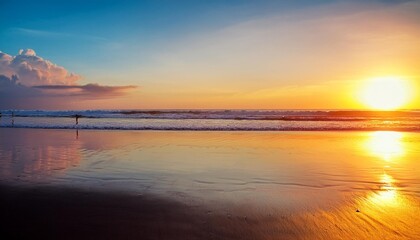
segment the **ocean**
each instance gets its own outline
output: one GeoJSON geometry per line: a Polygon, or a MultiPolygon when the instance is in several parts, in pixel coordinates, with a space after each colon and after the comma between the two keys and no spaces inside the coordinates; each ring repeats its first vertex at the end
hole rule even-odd
{"type": "Polygon", "coordinates": [[[0,127],[61,129],[107,129],[130,130],[168,130],[215,131],[308,131],[375,130],[410,131],[416,132],[420,130],[420,110],[382,111],[350,110],[100,110],[66,111],[24,110],[1,110],[0,127]],[[76,116],[80,117],[76,125],[76,116]]]}
{"type": "Polygon", "coordinates": [[[420,239],[420,129],[420,111],[349,111],[327,110],[92,110],[82,111],[2,110],[0,122],[0,221],[4,235],[16,238],[65,239],[340,239],[420,239]]]}

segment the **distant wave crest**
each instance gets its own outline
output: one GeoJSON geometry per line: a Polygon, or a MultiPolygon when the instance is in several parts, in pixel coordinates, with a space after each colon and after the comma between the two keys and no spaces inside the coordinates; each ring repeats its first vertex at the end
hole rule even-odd
{"type": "Polygon", "coordinates": [[[124,110],[53,111],[33,110],[24,110],[16,111],[1,111],[0,127],[75,129],[105,129],[128,130],[170,130],[179,131],[183,130],[194,131],[325,131],[370,130],[420,131],[420,111],[346,111],[314,110],[309,111],[299,110],[132,110],[128,111],[124,110]]]}
{"type": "Polygon", "coordinates": [[[9,116],[13,115],[17,117],[57,117],[66,118],[78,116],[85,118],[125,118],[148,119],[222,119],[245,120],[271,120],[294,121],[354,121],[377,120],[420,119],[420,110],[402,111],[380,111],[334,110],[96,110],[74,111],[55,111],[33,110],[4,110],[0,112],[4,116],[9,116]]]}

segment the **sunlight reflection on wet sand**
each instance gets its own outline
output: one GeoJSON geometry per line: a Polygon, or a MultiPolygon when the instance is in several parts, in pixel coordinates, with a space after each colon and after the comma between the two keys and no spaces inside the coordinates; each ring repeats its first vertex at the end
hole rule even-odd
{"type": "Polygon", "coordinates": [[[2,167],[0,179],[6,185],[36,188],[41,186],[70,187],[93,191],[118,191],[130,194],[153,195],[179,202],[191,207],[193,212],[206,212],[206,223],[211,231],[220,237],[235,236],[247,228],[249,235],[242,238],[267,239],[282,237],[289,239],[323,239],[328,238],[351,239],[415,239],[420,237],[420,216],[420,162],[420,134],[396,132],[178,132],[156,131],[86,131],[23,129],[0,129],[1,136],[8,136],[0,139],[0,156],[2,167]]]}

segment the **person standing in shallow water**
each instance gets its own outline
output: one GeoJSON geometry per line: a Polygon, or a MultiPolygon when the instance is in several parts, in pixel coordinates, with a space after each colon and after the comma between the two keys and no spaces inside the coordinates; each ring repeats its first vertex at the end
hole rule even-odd
{"type": "Polygon", "coordinates": [[[80,115],[77,114],[75,115],[76,125],[78,125],[78,122],[80,115]]]}
{"type": "Polygon", "coordinates": [[[12,111],[12,119],[11,122],[13,128],[14,125],[14,111],[12,111]]]}

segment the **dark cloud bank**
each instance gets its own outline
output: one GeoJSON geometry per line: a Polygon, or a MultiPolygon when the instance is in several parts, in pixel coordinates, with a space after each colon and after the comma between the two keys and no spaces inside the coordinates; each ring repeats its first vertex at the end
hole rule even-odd
{"type": "Polygon", "coordinates": [[[92,83],[84,85],[78,85],[77,81],[81,79],[81,76],[67,71],[66,69],[36,55],[35,51],[31,49],[26,50],[20,50],[18,56],[12,56],[0,51],[0,109],[10,109],[23,108],[27,109],[42,108],[53,108],[64,107],[71,103],[81,100],[90,100],[111,98],[120,96],[124,94],[129,90],[137,86],[106,86],[92,83]]]}

